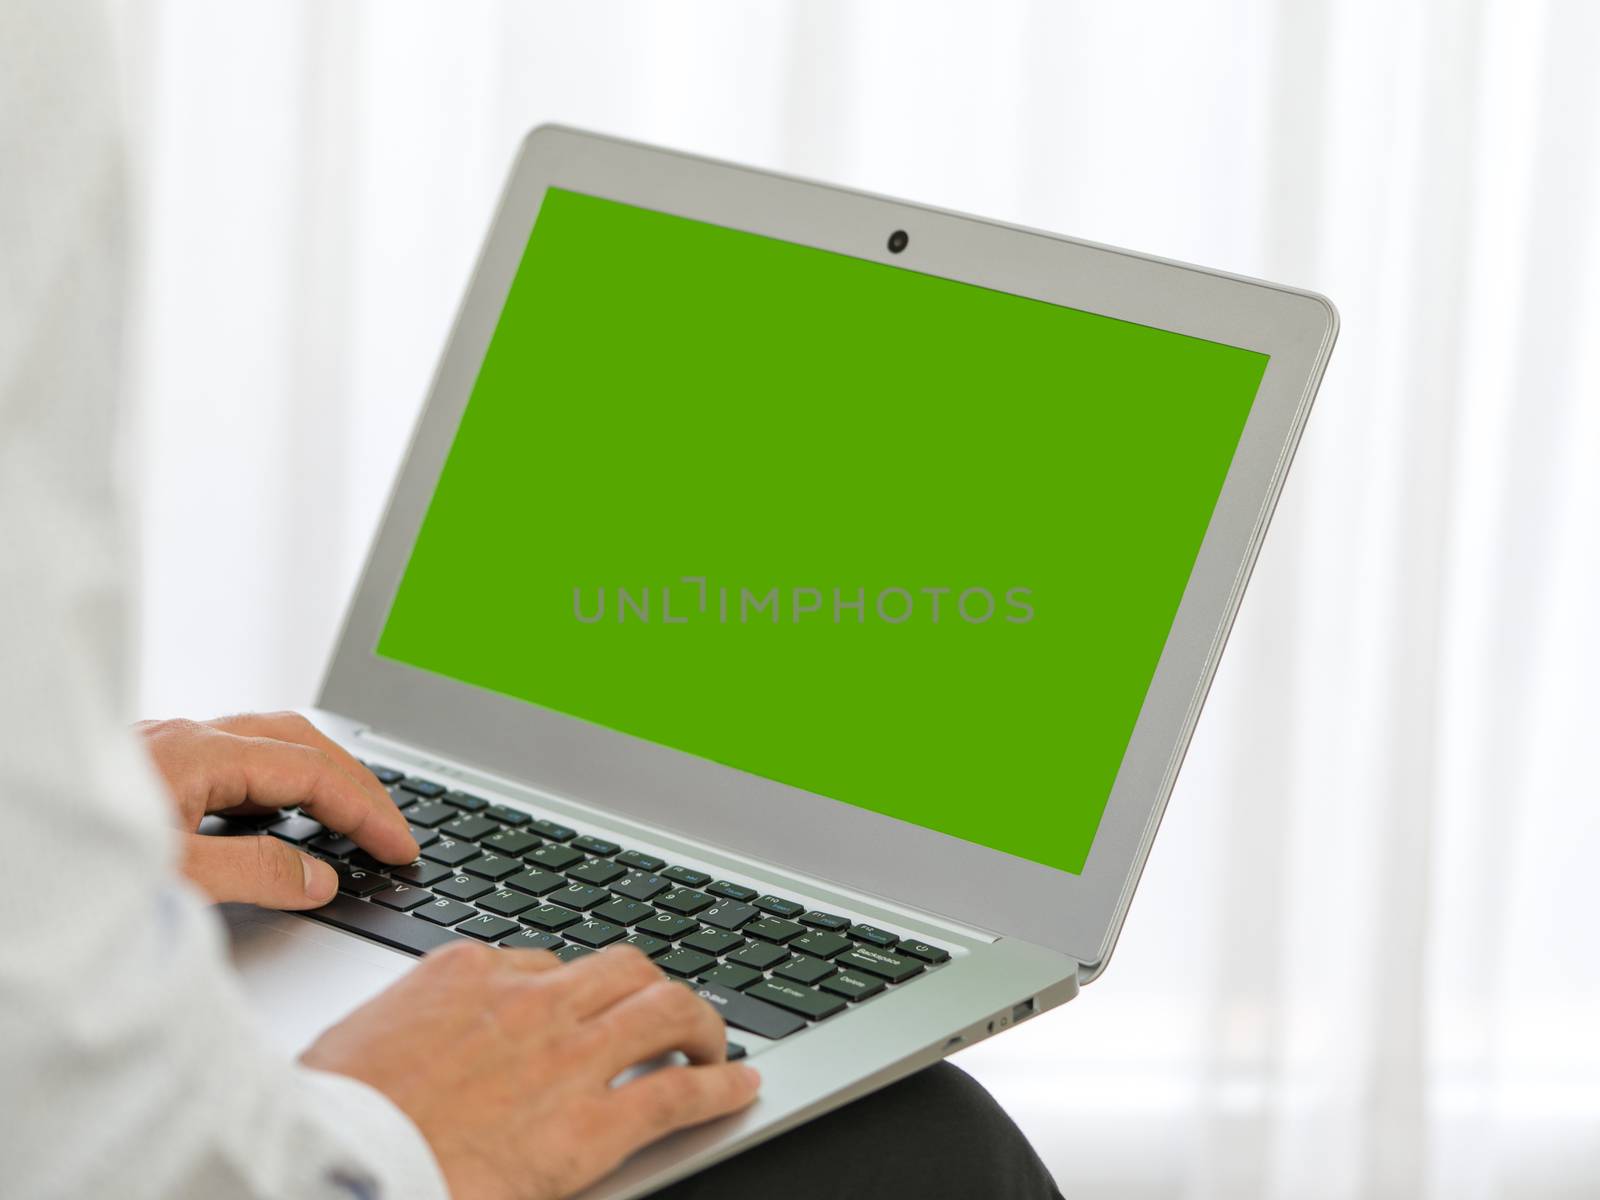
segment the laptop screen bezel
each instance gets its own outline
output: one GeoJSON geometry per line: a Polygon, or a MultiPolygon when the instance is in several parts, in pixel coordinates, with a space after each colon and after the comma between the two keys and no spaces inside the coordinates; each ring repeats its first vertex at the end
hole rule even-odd
{"type": "MultiPolygon", "coordinates": [[[[327,671],[317,705],[420,748],[854,889],[1060,951],[1094,971],[1108,957],[1171,790],[1336,334],[1337,314],[1320,296],[1097,245],[548,125],[530,133],[522,146],[437,370],[327,671]],[[376,655],[377,641],[546,191],[558,187],[1257,351],[1270,359],[1081,875],[1075,875],[748,773],[376,655]],[[890,253],[886,236],[898,228],[912,235],[905,253],[890,253]]],[[[542,448],[530,448],[531,472],[542,448]]]]}

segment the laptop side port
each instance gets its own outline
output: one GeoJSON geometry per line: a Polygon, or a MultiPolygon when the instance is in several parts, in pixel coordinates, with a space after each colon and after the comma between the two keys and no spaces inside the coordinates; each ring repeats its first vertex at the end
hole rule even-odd
{"type": "Polygon", "coordinates": [[[1011,1021],[1013,1025],[1033,1015],[1036,1010],[1035,999],[1029,998],[1014,1006],[1011,1011],[1011,1021]]]}

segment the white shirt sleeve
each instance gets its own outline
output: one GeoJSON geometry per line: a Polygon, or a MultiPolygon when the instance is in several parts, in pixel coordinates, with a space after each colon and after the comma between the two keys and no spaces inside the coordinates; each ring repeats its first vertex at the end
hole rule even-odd
{"type": "Polygon", "coordinates": [[[443,1178],[420,1132],[387,1099],[362,1084],[286,1062],[255,1028],[225,957],[218,919],[175,872],[176,848],[162,787],[126,726],[124,560],[112,453],[123,271],[119,131],[106,14],[93,4],[10,0],[0,11],[0,817],[6,865],[0,908],[0,1190],[6,1197],[271,1197],[404,1200],[445,1197],[443,1178]]]}

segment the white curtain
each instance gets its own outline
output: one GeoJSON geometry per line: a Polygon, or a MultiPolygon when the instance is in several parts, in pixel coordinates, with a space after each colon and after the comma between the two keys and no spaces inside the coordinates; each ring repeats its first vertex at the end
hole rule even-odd
{"type": "Polygon", "coordinates": [[[1316,288],[1342,307],[1343,338],[1117,956],[1074,1004],[960,1057],[1017,1115],[1073,1197],[1544,1197],[1600,1195],[1600,703],[1600,5],[1532,0],[912,3],[232,4],[151,0],[126,11],[142,255],[133,362],[142,540],[142,699],[149,716],[307,702],[519,135],[552,119],[1316,288]]]}

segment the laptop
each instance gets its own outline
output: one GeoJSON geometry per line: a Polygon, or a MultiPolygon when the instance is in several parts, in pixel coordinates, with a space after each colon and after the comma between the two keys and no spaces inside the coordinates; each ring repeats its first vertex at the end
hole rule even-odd
{"type": "Polygon", "coordinates": [[[335,863],[342,894],[315,913],[227,910],[232,952],[263,1023],[293,1050],[409,969],[418,954],[463,937],[577,957],[622,941],[637,945],[724,1015],[731,1052],[758,1062],[765,1086],[752,1108],[648,1146],[585,1195],[615,1200],[644,1194],[1068,1001],[1106,968],[1336,336],[1336,311],[1316,294],[881,197],[554,126],[535,129],[520,148],[310,716],[378,772],[419,836],[421,860],[389,868],[292,811],[268,828],[335,863]]]}

